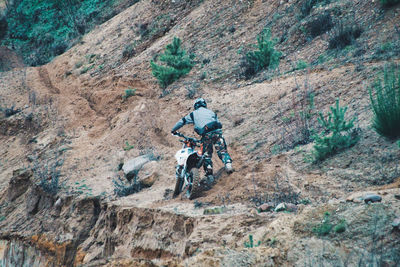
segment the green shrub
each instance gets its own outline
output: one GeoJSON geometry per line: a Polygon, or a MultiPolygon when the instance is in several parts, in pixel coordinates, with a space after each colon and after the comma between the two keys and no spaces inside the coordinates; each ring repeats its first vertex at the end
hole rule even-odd
{"type": "Polygon", "coordinates": [[[382,5],[382,6],[387,7],[389,7],[397,4],[400,3],[400,0],[380,0],[380,1],[382,5]]]}
{"type": "Polygon", "coordinates": [[[304,200],[303,198],[300,202],[300,204],[307,205],[311,204],[312,203],[310,199],[306,198],[304,200]]]}
{"type": "Polygon", "coordinates": [[[268,29],[262,32],[257,38],[257,44],[258,50],[252,51],[247,52],[243,60],[241,65],[244,70],[243,73],[247,80],[260,71],[266,68],[276,68],[279,64],[280,59],[281,55],[281,52],[276,51],[274,47],[276,42],[275,40],[271,40],[270,30],[268,29]]]}
{"type": "Polygon", "coordinates": [[[310,33],[312,38],[314,38],[330,30],[334,25],[330,13],[326,12],[324,13],[319,15],[314,19],[310,21],[307,25],[308,32],[310,33]]]}
{"type": "Polygon", "coordinates": [[[299,70],[306,69],[308,66],[307,62],[303,61],[304,60],[299,60],[296,65],[296,70],[299,70]]]}
{"type": "Polygon", "coordinates": [[[329,40],[329,49],[342,49],[347,46],[353,44],[356,39],[361,35],[362,31],[361,27],[356,24],[353,22],[341,22],[335,27],[331,36],[329,40]]]}
{"type": "Polygon", "coordinates": [[[141,189],[141,184],[137,182],[136,176],[135,176],[133,181],[130,183],[120,177],[117,178],[119,179],[113,179],[114,191],[115,194],[120,197],[126,196],[139,192],[141,189]]]}
{"type": "Polygon", "coordinates": [[[223,213],[226,211],[226,208],[222,206],[223,207],[219,207],[209,208],[204,209],[203,214],[206,215],[222,214],[223,213]]]}
{"type": "Polygon", "coordinates": [[[334,226],[331,222],[331,215],[329,212],[325,212],[324,215],[324,217],[322,221],[319,225],[315,226],[312,231],[317,235],[319,236],[323,236],[328,235],[334,226]]]}
{"type": "Polygon", "coordinates": [[[254,244],[253,235],[249,235],[249,242],[244,242],[244,246],[247,248],[251,248],[260,246],[261,245],[261,241],[258,241],[257,244],[254,244]]]}
{"type": "Polygon", "coordinates": [[[135,55],[136,51],[135,50],[135,44],[134,43],[126,45],[123,51],[122,56],[124,58],[130,58],[135,55]]]}
{"type": "Polygon", "coordinates": [[[357,118],[352,118],[350,121],[346,122],[345,118],[345,114],[347,110],[347,107],[339,107],[339,99],[336,99],[336,107],[330,107],[331,111],[326,119],[322,113],[319,114],[318,123],[324,128],[323,132],[314,136],[315,141],[314,150],[314,160],[319,161],[344,149],[348,148],[352,146],[359,140],[358,131],[354,129],[354,122],[357,118]]]}
{"type": "Polygon", "coordinates": [[[277,238],[275,237],[271,237],[273,238],[269,239],[268,244],[270,247],[274,247],[275,246],[277,242],[277,238]]]}
{"type": "Polygon", "coordinates": [[[325,5],[330,3],[332,1],[328,0],[304,0],[301,5],[300,10],[301,14],[300,15],[301,18],[303,18],[307,17],[310,13],[313,7],[317,5],[325,5]]]}
{"type": "Polygon", "coordinates": [[[127,140],[125,143],[125,147],[123,147],[124,151],[128,151],[134,148],[134,146],[129,144],[129,143],[127,140]]]}
{"type": "Polygon", "coordinates": [[[342,218],[337,225],[333,224],[331,219],[331,215],[329,212],[325,212],[324,215],[322,222],[314,227],[312,230],[317,236],[325,236],[331,233],[332,229],[335,233],[343,233],[346,229],[346,221],[342,218]]]}
{"type": "Polygon", "coordinates": [[[0,105],[0,112],[2,112],[6,118],[14,115],[22,111],[20,110],[22,109],[15,109],[15,106],[13,105],[9,108],[2,108],[0,105]]]}
{"type": "Polygon", "coordinates": [[[80,72],[80,74],[84,74],[90,70],[95,66],[93,65],[89,65],[91,66],[85,66],[80,72]]]}
{"type": "Polygon", "coordinates": [[[395,139],[400,137],[400,70],[398,66],[395,65],[385,68],[383,80],[379,78],[372,84],[372,88],[369,89],[371,105],[374,113],[373,126],[377,133],[391,139],[395,139]],[[372,91],[376,91],[374,96],[372,91]]]}
{"type": "Polygon", "coordinates": [[[52,195],[56,195],[61,187],[59,179],[61,172],[61,168],[65,160],[58,158],[57,154],[54,159],[49,159],[46,161],[41,161],[36,158],[34,162],[33,170],[35,182],[46,192],[52,195]]]}
{"type": "Polygon", "coordinates": [[[181,76],[185,75],[190,72],[194,64],[192,61],[193,57],[189,57],[186,53],[181,47],[181,41],[178,37],[174,37],[173,42],[167,45],[164,53],[160,56],[159,60],[165,64],[161,65],[156,64],[153,60],[150,62],[152,70],[153,75],[158,79],[159,83],[162,88],[166,88],[170,84],[178,80],[181,76]]]}
{"type": "Polygon", "coordinates": [[[78,61],[80,62],[75,63],[75,68],[77,68],[77,69],[81,67],[83,65],[83,61],[78,61]]]}
{"type": "Polygon", "coordinates": [[[346,229],[346,222],[343,218],[334,228],[335,229],[333,229],[335,233],[343,233],[346,229]]]}
{"type": "Polygon", "coordinates": [[[136,89],[129,88],[125,90],[125,94],[122,98],[125,100],[132,96],[135,96],[136,92],[137,89],[136,89]]]}
{"type": "Polygon", "coordinates": [[[394,50],[394,46],[392,42],[387,42],[383,44],[382,44],[376,48],[376,53],[379,54],[384,54],[390,52],[394,50]]]}

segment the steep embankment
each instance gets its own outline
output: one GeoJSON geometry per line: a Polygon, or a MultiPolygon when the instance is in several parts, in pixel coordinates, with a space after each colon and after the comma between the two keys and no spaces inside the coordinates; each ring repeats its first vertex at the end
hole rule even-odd
{"type": "Polygon", "coordinates": [[[395,28],[400,22],[398,6],[385,10],[370,1],[333,1],[328,5],[312,8],[311,15],[299,20],[303,1],[150,1],[139,2],[85,35],[81,42],[48,64],[40,67],[15,69],[1,74],[1,105],[7,107],[14,106],[21,111],[12,116],[0,117],[0,190],[0,257],[4,263],[20,259],[21,252],[29,256],[21,260],[35,264],[66,265],[151,266],[164,264],[170,266],[248,266],[299,265],[350,266],[374,264],[396,265],[399,255],[399,232],[390,225],[400,214],[398,161],[400,153],[396,145],[381,138],[370,128],[370,111],[367,86],[389,59],[399,59],[399,40],[395,28]],[[226,176],[215,154],[216,184],[194,202],[181,197],[170,199],[174,183],[174,153],[179,147],[177,140],[168,134],[172,125],[193,107],[188,92],[204,97],[221,118],[236,172],[226,176]],[[316,165],[304,161],[312,146],[296,142],[301,134],[295,118],[304,107],[303,98],[314,93],[315,110],[328,110],[338,96],[349,108],[349,117],[357,114],[361,138],[355,146],[316,165]],[[149,61],[171,41],[174,35],[182,38],[185,49],[196,54],[197,63],[190,74],[162,91],[149,71],[149,61]],[[262,72],[247,81],[241,76],[240,51],[246,51],[265,26],[271,28],[272,35],[279,38],[277,48],[284,53],[279,70],[262,72]],[[155,181],[151,187],[126,197],[115,197],[113,181],[122,174],[118,171],[119,164],[141,154],[150,154],[159,159],[146,169],[155,181]],[[328,50],[330,33],[311,38],[307,30],[313,19],[326,12],[332,14],[335,23],[352,20],[364,28],[357,42],[343,50],[328,50]],[[256,211],[255,205],[270,201],[300,203],[287,213],[256,211]],[[62,188],[54,195],[34,185],[48,175],[59,175],[62,188]],[[366,205],[358,199],[367,192],[377,193],[383,197],[382,202],[366,205]],[[344,221],[346,230],[319,236],[315,229],[337,225],[344,221]],[[256,247],[248,248],[243,245],[252,235],[256,247]],[[309,64],[307,70],[297,70],[300,59],[309,64]],[[124,98],[127,88],[136,89],[134,97],[124,98]],[[392,50],[382,50],[380,45],[391,42],[392,50]]]}

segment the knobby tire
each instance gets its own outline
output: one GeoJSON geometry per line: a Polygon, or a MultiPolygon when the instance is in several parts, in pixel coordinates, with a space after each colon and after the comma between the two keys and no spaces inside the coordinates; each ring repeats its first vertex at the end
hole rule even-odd
{"type": "Polygon", "coordinates": [[[183,184],[183,180],[180,176],[178,179],[176,179],[175,189],[174,190],[173,197],[176,197],[181,193],[183,184]]]}
{"type": "Polygon", "coordinates": [[[192,182],[192,186],[190,191],[188,195],[189,199],[191,200],[197,197],[198,197],[201,188],[200,187],[200,178],[199,169],[197,168],[192,168],[191,170],[192,178],[193,178],[192,182]]]}

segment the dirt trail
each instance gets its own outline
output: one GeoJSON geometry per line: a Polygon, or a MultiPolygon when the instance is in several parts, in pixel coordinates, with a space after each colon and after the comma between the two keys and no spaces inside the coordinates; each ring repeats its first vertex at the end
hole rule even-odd
{"type": "Polygon", "coordinates": [[[55,87],[50,79],[48,71],[46,67],[47,66],[42,66],[38,68],[37,69],[37,70],[40,80],[44,85],[44,86],[48,88],[49,92],[53,94],[59,94],[60,92],[60,90],[56,87],[55,87]]]}

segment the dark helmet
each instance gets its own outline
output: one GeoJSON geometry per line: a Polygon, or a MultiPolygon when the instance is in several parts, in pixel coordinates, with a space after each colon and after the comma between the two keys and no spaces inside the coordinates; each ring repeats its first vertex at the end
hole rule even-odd
{"type": "Polygon", "coordinates": [[[195,110],[201,107],[202,107],[206,108],[207,106],[206,102],[203,98],[199,98],[195,100],[194,104],[194,108],[195,110]]]}

